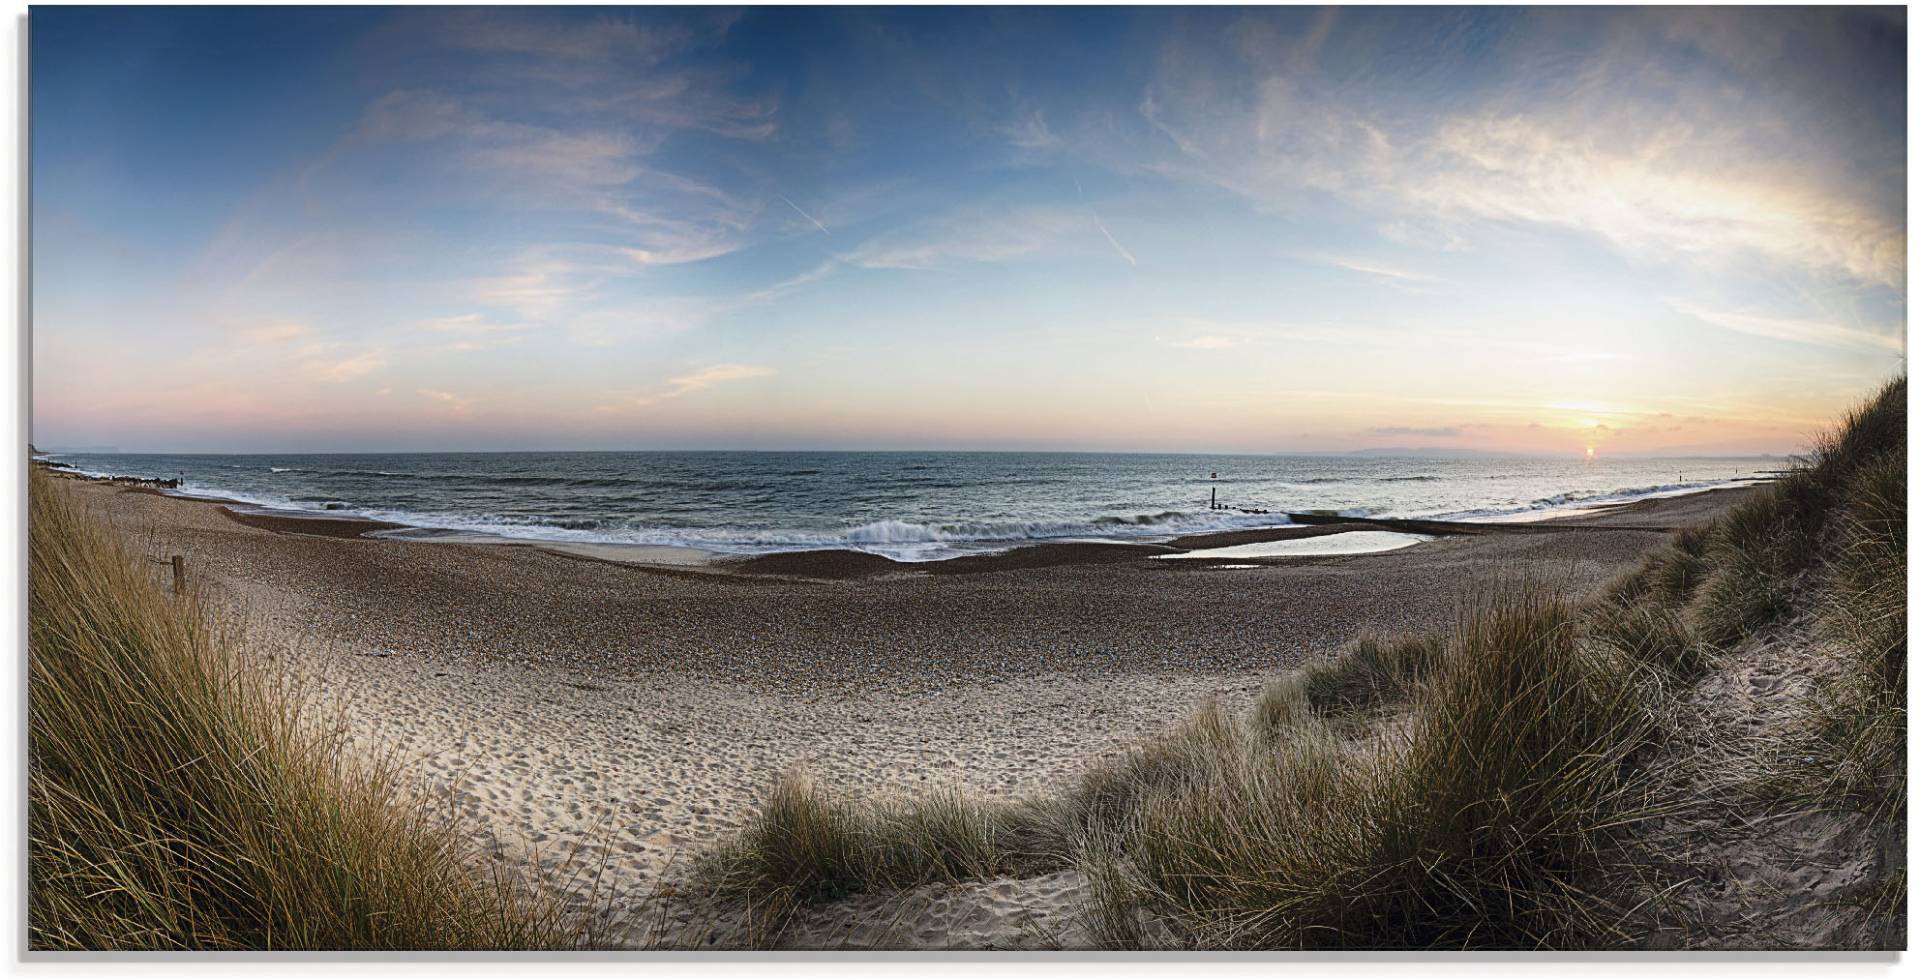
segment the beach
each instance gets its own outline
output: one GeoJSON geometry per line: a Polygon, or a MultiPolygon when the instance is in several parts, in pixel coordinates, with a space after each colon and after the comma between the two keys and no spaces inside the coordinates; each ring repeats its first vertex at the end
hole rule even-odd
{"type": "MultiPolygon", "coordinates": [[[[534,544],[432,542],[359,536],[383,528],[349,520],[238,517],[220,502],[174,498],[150,490],[72,480],[69,484],[149,557],[184,556],[189,577],[244,625],[247,649],[302,685],[319,719],[344,724],[358,750],[399,763],[430,792],[447,794],[465,831],[492,857],[572,885],[575,904],[627,917],[612,941],[646,942],[655,924],[644,910],[694,854],[742,826],[774,779],[799,765],[819,783],[860,797],[950,787],[1008,799],[1062,784],[1091,763],[1165,730],[1211,698],[1238,710],[1278,675],[1367,633],[1390,636],[1449,629],[1461,601],[1509,579],[1527,579],[1582,597],[1630,569],[1675,530],[1704,523],[1751,492],[1738,488],[1657,499],[1521,525],[1348,521],[1137,544],[1059,543],[941,562],[902,565],[871,554],[825,551],[696,560],[676,555],[618,559],[534,544]],[[1316,557],[1158,560],[1182,550],[1385,530],[1433,536],[1401,550],[1316,557]]],[[[1086,882],[1068,876],[917,889],[884,907],[855,900],[810,913],[797,923],[795,945],[990,947],[1077,944],[1063,923],[1086,882]]]]}

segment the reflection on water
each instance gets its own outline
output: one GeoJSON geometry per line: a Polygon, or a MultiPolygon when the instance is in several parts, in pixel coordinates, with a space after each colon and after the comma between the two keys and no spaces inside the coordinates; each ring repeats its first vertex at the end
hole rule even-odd
{"type": "Polygon", "coordinates": [[[1160,559],[1237,559],[1341,555],[1380,552],[1400,549],[1434,539],[1426,535],[1381,531],[1352,531],[1300,539],[1262,542],[1154,556],[1160,559]]]}

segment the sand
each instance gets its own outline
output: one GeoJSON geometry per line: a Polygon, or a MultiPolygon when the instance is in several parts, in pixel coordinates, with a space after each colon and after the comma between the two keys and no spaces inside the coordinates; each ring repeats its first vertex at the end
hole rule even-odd
{"type": "MultiPolygon", "coordinates": [[[[865,795],[949,786],[1005,798],[1059,787],[1093,761],[1168,729],[1209,697],[1240,708],[1277,674],[1369,631],[1389,634],[1446,627],[1459,600],[1505,574],[1555,582],[1577,595],[1613,579],[1680,527],[1741,497],[1725,492],[1622,510],[1622,528],[1590,514],[1564,531],[1458,532],[1391,553],[1267,560],[1224,573],[1204,563],[1150,560],[1171,548],[1247,543],[1245,533],[1157,546],[1070,544],[925,566],[834,552],[686,565],[633,563],[540,548],[339,536],[341,522],[240,520],[219,504],[81,483],[80,491],[150,556],[186,555],[189,575],[246,622],[248,649],[304,684],[318,717],[343,720],[358,750],[395,759],[428,791],[450,799],[462,827],[482,852],[572,891],[570,900],[627,921],[608,940],[641,945],[653,926],[647,898],[673,882],[692,854],[739,828],[773,780],[800,765],[830,790],[865,795]]],[[[857,899],[804,914],[786,939],[791,947],[1072,947],[1086,942],[1071,920],[1086,883],[1070,873],[1025,881],[997,881],[857,899]]],[[[1267,533],[1267,540],[1382,527],[1345,524],[1267,533]]]]}
{"type": "Polygon", "coordinates": [[[1694,949],[1848,949],[1904,947],[1904,934],[1872,934],[1860,915],[1833,914],[1834,907],[1860,900],[1861,890],[1904,867],[1904,837],[1877,836],[1875,822],[1859,811],[1803,809],[1781,804],[1767,784],[1778,772],[1781,760],[1770,756],[1792,745],[1809,722],[1807,713],[1822,689],[1830,689],[1847,658],[1809,617],[1798,618],[1727,651],[1678,704],[1677,734],[1650,766],[1660,797],[1696,800],[1695,805],[1637,828],[1634,838],[1639,851],[1657,856],[1661,871],[1647,883],[1646,928],[1655,947],[1694,949]]]}

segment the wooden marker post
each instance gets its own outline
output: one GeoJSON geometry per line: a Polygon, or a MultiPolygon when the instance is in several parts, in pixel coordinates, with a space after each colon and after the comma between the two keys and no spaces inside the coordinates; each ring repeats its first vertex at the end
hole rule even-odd
{"type": "Polygon", "coordinates": [[[183,594],[185,584],[184,557],[180,555],[175,555],[170,559],[173,571],[173,590],[176,595],[183,594]]]}
{"type": "Polygon", "coordinates": [[[1217,509],[1217,487],[1210,489],[1210,510],[1217,509]]]}

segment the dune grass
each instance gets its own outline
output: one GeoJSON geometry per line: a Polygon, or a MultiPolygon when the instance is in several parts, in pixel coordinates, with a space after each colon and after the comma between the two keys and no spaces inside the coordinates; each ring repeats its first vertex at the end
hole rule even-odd
{"type": "Polygon", "coordinates": [[[935,881],[951,881],[1036,872],[1064,861],[1064,828],[1053,813],[1038,805],[986,803],[950,790],[922,797],[865,803],[832,796],[801,770],[779,779],[744,835],[710,855],[702,868],[711,889],[772,897],[775,903],[832,900],[871,889],[897,889],[935,881]]]}
{"type": "Polygon", "coordinates": [[[33,949],[497,949],[573,947],[582,939],[551,907],[506,878],[479,874],[469,863],[448,822],[401,789],[392,772],[345,761],[339,740],[301,718],[296,697],[249,665],[194,595],[172,595],[100,517],[85,511],[56,481],[35,472],[30,482],[29,677],[29,944],[33,949]]]}
{"type": "Polygon", "coordinates": [[[1850,505],[1842,526],[1842,547],[1836,565],[1837,585],[1824,611],[1845,655],[1845,676],[1822,706],[1819,736],[1833,762],[1833,788],[1836,794],[1862,802],[1878,819],[1890,821],[1905,803],[1907,642],[1904,597],[1906,586],[1905,457],[1900,452],[1860,471],[1849,489],[1850,505]]]}
{"type": "Polygon", "coordinates": [[[1605,644],[1636,663],[1655,668],[1669,681],[1686,685],[1709,670],[1712,660],[1712,651],[1697,638],[1682,612],[1661,602],[1645,600],[1626,604],[1606,602],[1596,603],[1587,617],[1587,633],[1594,641],[1605,644]]]}
{"type": "Polygon", "coordinates": [[[1815,473],[1834,513],[1825,530],[1829,558],[1813,610],[1841,658],[1841,679],[1820,697],[1809,750],[1816,760],[1810,773],[1820,797],[1830,806],[1867,812],[1879,825],[1904,826],[1906,798],[1906,720],[1907,646],[1906,619],[1907,548],[1905,386],[1899,381],[1850,417],[1847,423],[1821,444],[1815,473]]]}
{"type": "Polygon", "coordinates": [[[1321,714],[1350,714],[1404,701],[1415,687],[1437,666],[1445,652],[1445,642],[1433,637],[1413,637],[1392,641],[1369,635],[1361,637],[1335,658],[1310,665],[1298,673],[1308,705],[1321,714]]]}
{"type": "Polygon", "coordinates": [[[1089,861],[1100,884],[1094,919],[1102,942],[1111,946],[1217,949],[1525,947],[1607,944],[1618,909],[1589,883],[1602,878],[1612,834],[1636,812],[1622,766],[1657,729],[1649,684],[1614,652],[1582,641],[1573,609],[1551,597],[1523,590],[1486,599],[1470,617],[1429,680],[1414,690],[1404,735],[1353,744],[1309,723],[1282,737],[1228,736],[1195,777],[1149,792],[1123,829],[1095,842],[1089,861]]]}
{"type": "Polygon", "coordinates": [[[1718,647],[1729,647],[1793,613],[1796,574],[1812,564],[1817,530],[1816,486],[1811,479],[1799,474],[1781,480],[1762,495],[1730,510],[1714,524],[1702,562],[1711,570],[1700,583],[1689,609],[1695,628],[1703,640],[1718,647]]]}
{"type": "MultiPolygon", "coordinates": [[[[1844,641],[1847,673],[1820,704],[1815,732],[1832,775],[1812,791],[1868,810],[1887,828],[1905,820],[1905,381],[1891,384],[1818,445],[1806,463],[1706,527],[1684,531],[1596,599],[1577,606],[1522,583],[1471,602],[1452,635],[1389,640],[1363,636],[1336,657],[1280,677],[1242,718],[1209,704],[1172,733],[1091,768],[1078,782],[1045,799],[990,804],[949,793],[918,801],[834,799],[804,781],[785,781],[747,832],[703,861],[708,879],[794,905],[889,887],[1073,867],[1088,873],[1094,896],[1086,924],[1106,947],[1219,949],[1632,947],[1634,864],[1621,839],[1638,822],[1689,802],[1649,798],[1640,772],[1665,738],[1672,698],[1706,674],[1725,651],[1773,627],[1815,613],[1844,641]]],[[[1876,914],[1904,916],[1904,899],[1872,898],[1876,914]]],[[[1896,866],[1870,892],[1895,895],[1896,866]]]]}
{"type": "MultiPolygon", "coordinates": [[[[1689,608],[1697,630],[1707,642],[1727,647],[1816,603],[1797,601],[1796,590],[1807,586],[1806,575],[1822,562],[1847,563],[1847,547],[1835,548],[1831,531],[1873,508],[1860,481],[1895,460],[1905,465],[1905,378],[1889,383],[1845,418],[1841,424],[1819,438],[1804,462],[1758,495],[1722,516],[1708,531],[1701,559],[1710,568],[1689,608]]],[[[1817,585],[1824,589],[1847,588],[1842,576],[1824,575],[1817,585]]],[[[1902,495],[1892,506],[1904,546],[1904,499],[1902,495]]]]}

